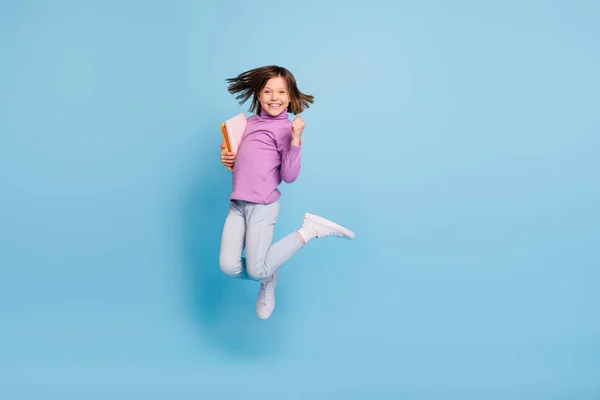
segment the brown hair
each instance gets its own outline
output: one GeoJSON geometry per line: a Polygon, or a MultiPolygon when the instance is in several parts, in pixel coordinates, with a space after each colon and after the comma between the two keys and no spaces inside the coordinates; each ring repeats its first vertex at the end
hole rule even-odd
{"type": "Polygon", "coordinates": [[[270,78],[281,77],[286,81],[290,102],[287,111],[293,114],[298,114],[308,108],[314,101],[314,96],[302,93],[298,88],[294,76],[290,71],[283,67],[272,65],[260,67],[241,73],[236,78],[227,78],[229,94],[235,95],[240,104],[244,103],[252,97],[250,112],[259,113],[261,109],[259,98],[259,94],[270,78]]]}

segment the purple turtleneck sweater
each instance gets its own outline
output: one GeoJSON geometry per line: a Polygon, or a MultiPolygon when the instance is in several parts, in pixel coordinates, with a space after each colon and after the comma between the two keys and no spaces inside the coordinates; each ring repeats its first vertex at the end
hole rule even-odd
{"type": "Polygon", "coordinates": [[[244,200],[250,202],[262,204],[269,204],[279,199],[281,194],[277,188],[282,180],[287,183],[294,182],[300,173],[301,161],[301,147],[292,144],[291,127],[292,122],[288,118],[288,114],[286,110],[277,116],[272,116],[261,109],[259,114],[248,118],[247,127],[239,147],[232,174],[232,192],[230,196],[231,200],[244,200]]]}

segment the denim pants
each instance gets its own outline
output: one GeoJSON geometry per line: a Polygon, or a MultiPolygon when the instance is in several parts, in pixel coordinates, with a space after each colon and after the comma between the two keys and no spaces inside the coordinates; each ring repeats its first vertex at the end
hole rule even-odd
{"type": "Polygon", "coordinates": [[[252,280],[269,281],[274,273],[298,251],[303,247],[303,243],[296,232],[292,232],[275,243],[272,243],[274,228],[278,216],[279,204],[278,200],[270,204],[260,204],[239,200],[231,200],[229,212],[225,220],[221,241],[220,256],[220,267],[222,272],[232,277],[252,280]],[[241,256],[245,247],[246,257],[241,256]]]}

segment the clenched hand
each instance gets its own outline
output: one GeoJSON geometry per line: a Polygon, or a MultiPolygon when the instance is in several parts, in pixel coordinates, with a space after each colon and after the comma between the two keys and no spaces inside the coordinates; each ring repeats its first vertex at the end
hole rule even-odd
{"type": "Polygon", "coordinates": [[[292,122],[292,127],[291,125],[292,133],[292,143],[295,145],[300,145],[301,141],[302,134],[305,126],[305,123],[300,116],[298,114],[292,122]]]}

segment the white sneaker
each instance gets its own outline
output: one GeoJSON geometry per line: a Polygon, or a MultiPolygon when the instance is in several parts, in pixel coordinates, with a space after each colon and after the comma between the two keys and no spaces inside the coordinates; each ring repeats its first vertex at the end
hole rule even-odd
{"type": "Polygon", "coordinates": [[[301,230],[303,236],[306,235],[305,240],[307,241],[313,237],[321,238],[330,236],[343,237],[352,240],[355,238],[355,233],[345,227],[319,216],[307,212],[304,217],[301,230]]]}
{"type": "Polygon", "coordinates": [[[272,280],[265,282],[261,282],[256,304],[256,313],[260,319],[268,319],[271,315],[275,307],[275,296],[274,292],[278,278],[277,272],[274,272],[272,280]]]}

